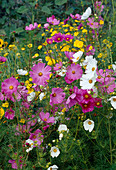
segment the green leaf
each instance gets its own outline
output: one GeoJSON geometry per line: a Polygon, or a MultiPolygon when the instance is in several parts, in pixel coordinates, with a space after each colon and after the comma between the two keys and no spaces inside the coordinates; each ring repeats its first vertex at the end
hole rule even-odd
{"type": "Polygon", "coordinates": [[[0,35],[4,35],[2,34],[6,35],[6,33],[4,29],[0,29],[0,35]]]}
{"type": "Polygon", "coordinates": [[[72,13],[73,13],[73,8],[70,8],[64,13],[68,15],[72,13]]]}
{"type": "Polygon", "coordinates": [[[25,13],[29,10],[28,9],[26,6],[22,6],[18,8],[17,12],[20,13],[25,13]]]}
{"type": "Polygon", "coordinates": [[[44,12],[48,14],[52,14],[51,13],[50,9],[46,6],[43,6],[42,8],[42,12],[44,12]]]}
{"type": "Polygon", "coordinates": [[[14,32],[19,33],[24,31],[25,30],[21,27],[18,28],[14,30],[16,31],[14,32]]]}
{"type": "Polygon", "coordinates": [[[68,1],[66,0],[55,0],[55,5],[60,5],[58,6],[62,5],[68,1]]]}

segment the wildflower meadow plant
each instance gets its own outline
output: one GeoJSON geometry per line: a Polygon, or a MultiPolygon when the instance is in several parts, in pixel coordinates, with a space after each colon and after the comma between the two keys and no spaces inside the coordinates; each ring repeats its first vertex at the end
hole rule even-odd
{"type": "Polygon", "coordinates": [[[0,87],[0,127],[1,131],[0,138],[1,142],[0,157],[1,162],[0,169],[31,169],[53,170],[61,169],[59,170],[98,169],[115,169],[115,153],[116,149],[115,120],[116,98],[116,59],[113,53],[114,48],[112,40],[109,36],[111,32],[107,27],[106,16],[107,14],[105,10],[106,6],[103,2],[99,1],[93,2],[93,0],[91,5],[85,8],[82,2],[83,13],[71,14],[62,20],[53,15],[46,18],[46,23],[41,23],[34,22],[28,26],[25,26],[23,39],[16,40],[15,33],[12,34],[14,39],[13,44],[4,45],[5,38],[0,40],[0,74],[1,78],[0,87]]]}

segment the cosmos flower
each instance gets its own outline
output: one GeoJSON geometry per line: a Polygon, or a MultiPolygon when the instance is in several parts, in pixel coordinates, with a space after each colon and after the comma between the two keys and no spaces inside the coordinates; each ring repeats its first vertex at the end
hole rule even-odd
{"type": "Polygon", "coordinates": [[[75,37],[70,34],[68,34],[64,36],[64,40],[67,41],[69,41],[75,37]]]}
{"type": "Polygon", "coordinates": [[[75,80],[77,80],[81,78],[83,72],[80,65],[78,64],[73,63],[72,65],[71,63],[71,65],[67,67],[66,77],[70,80],[70,79],[74,81],[75,80]]]}
{"type": "Polygon", "coordinates": [[[85,20],[86,19],[90,16],[92,11],[90,7],[88,7],[81,17],[81,20],[85,20]]]}
{"type": "Polygon", "coordinates": [[[51,38],[55,41],[53,42],[57,42],[58,43],[63,41],[64,39],[64,34],[58,33],[56,34],[51,38]]]}
{"type": "Polygon", "coordinates": [[[47,170],[57,170],[58,168],[58,166],[56,165],[52,165],[54,166],[50,166],[47,170]]]}
{"type": "Polygon", "coordinates": [[[8,119],[12,119],[10,120],[14,119],[15,113],[15,111],[10,108],[10,109],[5,112],[5,117],[8,119]]]}
{"type": "Polygon", "coordinates": [[[0,56],[0,63],[3,63],[7,61],[7,58],[0,56]]]}
{"type": "Polygon", "coordinates": [[[111,101],[111,104],[114,109],[116,109],[116,96],[113,96],[108,100],[111,101]]]}
{"type": "Polygon", "coordinates": [[[81,15],[78,14],[74,15],[70,14],[71,18],[73,19],[80,20],[81,19],[81,15]]]}
{"type": "Polygon", "coordinates": [[[58,157],[60,153],[60,151],[57,147],[53,146],[50,151],[52,157],[55,158],[53,157],[58,157]]]}
{"type": "Polygon", "coordinates": [[[36,23],[33,24],[35,25],[31,24],[30,25],[25,27],[25,30],[30,30],[28,31],[33,30],[39,25],[36,23]]]}
{"type": "Polygon", "coordinates": [[[83,53],[82,51],[79,51],[74,54],[73,55],[72,61],[75,62],[76,62],[82,57],[83,53]]]}
{"type": "Polygon", "coordinates": [[[48,113],[40,112],[39,115],[40,119],[46,123],[54,123],[55,122],[54,117],[50,117],[50,113],[46,112],[48,113]]]}
{"type": "Polygon", "coordinates": [[[18,69],[17,71],[19,75],[24,75],[28,73],[27,71],[22,69],[18,69]]]}
{"type": "Polygon", "coordinates": [[[51,71],[50,73],[51,67],[50,66],[46,66],[45,68],[45,63],[37,63],[39,64],[35,64],[31,69],[33,70],[28,73],[30,73],[30,77],[32,77],[33,81],[31,81],[37,85],[41,85],[45,86],[46,83],[47,85],[47,80],[51,79],[50,78],[51,71]]]}
{"type": "Polygon", "coordinates": [[[50,94],[50,105],[62,103],[65,97],[65,94],[61,88],[52,88],[52,94],[50,94]]]}
{"type": "Polygon", "coordinates": [[[87,129],[90,133],[93,129],[94,127],[94,121],[87,119],[87,120],[83,122],[84,129],[87,131],[87,129]]]}
{"type": "Polygon", "coordinates": [[[28,138],[25,142],[25,147],[29,148],[27,149],[26,150],[27,153],[33,149],[34,144],[33,140],[29,139],[28,138]]]}
{"type": "Polygon", "coordinates": [[[60,126],[59,124],[58,131],[61,132],[65,132],[63,131],[69,132],[69,130],[65,124],[61,124],[60,126]]]}
{"type": "Polygon", "coordinates": [[[58,25],[60,22],[60,20],[57,20],[53,14],[52,17],[47,18],[47,22],[52,25],[58,25]]]}

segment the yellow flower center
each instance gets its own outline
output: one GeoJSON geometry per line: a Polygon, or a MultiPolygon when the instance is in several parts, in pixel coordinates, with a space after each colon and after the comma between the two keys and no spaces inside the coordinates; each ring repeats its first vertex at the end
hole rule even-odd
{"type": "Polygon", "coordinates": [[[72,74],[75,74],[75,71],[72,71],[72,74]]]}
{"type": "Polygon", "coordinates": [[[92,70],[93,72],[95,69],[95,67],[93,67],[92,70]]]}
{"type": "Polygon", "coordinates": [[[38,75],[41,76],[44,74],[41,72],[39,72],[38,75]]]}
{"type": "Polygon", "coordinates": [[[93,123],[90,121],[88,121],[88,124],[91,125],[93,123]]]}
{"type": "Polygon", "coordinates": [[[79,60],[79,57],[77,57],[77,60],[79,60]]]}
{"type": "Polygon", "coordinates": [[[53,153],[54,151],[56,154],[57,150],[58,149],[53,149],[53,153]]]}
{"type": "Polygon", "coordinates": [[[44,117],[44,121],[47,121],[46,117],[45,119],[44,117]]]}
{"type": "Polygon", "coordinates": [[[101,76],[96,77],[99,79],[101,79],[101,76]]]}
{"type": "Polygon", "coordinates": [[[58,41],[62,40],[60,39],[62,38],[57,38],[58,41]]]}
{"type": "Polygon", "coordinates": [[[55,93],[51,95],[54,97],[56,97],[56,93],[55,93]]]}
{"type": "Polygon", "coordinates": [[[34,135],[33,137],[35,140],[36,136],[36,135],[34,135]]]}
{"type": "Polygon", "coordinates": [[[113,98],[113,101],[116,102],[116,98],[113,98]]]}
{"type": "Polygon", "coordinates": [[[90,85],[93,81],[91,80],[89,80],[90,85]]]}
{"type": "Polygon", "coordinates": [[[87,104],[84,104],[85,109],[87,106],[87,104]]]}
{"type": "Polygon", "coordinates": [[[99,106],[100,104],[100,102],[97,102],[96,105],[99,106]]]}
{"type": "Polygon", "coordinates": [[[85,98],[89,98],[89,96],[87,95],[85,95],[85,98]]]}
{"type": "Polygon", "coordinates": [[[9,86],[9,89],[12,90],[14,88],[11,84],[11,86],[9,86]]]}

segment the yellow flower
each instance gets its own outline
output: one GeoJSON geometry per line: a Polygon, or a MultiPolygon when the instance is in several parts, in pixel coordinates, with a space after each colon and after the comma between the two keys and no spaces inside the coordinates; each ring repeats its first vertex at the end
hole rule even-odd
{"type": "Polygon", "coordinates": [[[42,47],[42,45],[39,45],[38,47],[39,51],[42,47]]]}
{"type": "Polygon", "coordinates": [[[103,54],[102,53],[98,53],[100,54],[96,57],[101,58],[103,54]]]}
{"type": "Polygon", "coordinates": [[[51,28],[50,31],[51,33],[53,30],[53,28],[51,28]]]}
{"type": "Polygon", "coordinates": [[[28,85],[30,83],[29,80],[26,80],[25,83],[25,85],[28,85]]]}
{"type": "Polygon", "coordinates": [[[77,39],[74,43],[74,47],[82,48],[83,46],[83,42],[78,40],[77,39]]]}
{"type": "Polygon", "coordinates": [[[63,114],[66,110],[66,108],[63,108],[61,112],[63,112],[63,114]]]}
{"type": "Polygon", "coordinates": [[[69,51],[70,46],[68,45],[66,46],[64,46],[61,50],[61,52],[69,51]]]}
{"type": "Polygon", "coordinates": [[[4,42],[1,38],[0,40],[0,46],[1,48],[4,42]]]}
{"type": "Polygon", "coordinates": [[[68,32],[68,29],[63,30],[66,32],[68,32]]]}
{"type": "Polygon", "coordinates": [[[75,32],[74,35],[74,36],[78,36],[79,32],[75,32]]]}
{"type": "Polygon", "coordinates": [[[88,30],[84,29],[83,28],[82,33],[87,33],[87,31],[88,30]]]}
{"type": "Polygon", "coordinates": [[[9,105],[8,101],[7,101],[1,105],[3,106],[1,107],[6,107],[6,109],[9,105]]]}
{"type": "Polygon", "coordinates": [[[33,79],[31,78],[29,78],[29,81],[33,81],[33,79]]]}
{"type": "Polygon", "coordinates": [[[36,58],[40,55],[37,53],[35,54],[34,55],[32,58],[36,58]]]}
{"type": "Polygon", "coordinates": [[[2,108],[0,108],[0,118],[1,120],[4,114],[4,109],[2,108]]]}
{"type": "Polygon", "coordinates": [[[50,58],[50,59],[47,64],[50,65],[54,65],[55,64],[55,60],[50,58]]]}
{"type": "Polygon", "coordinates": [[[8,43],[9,42],[4,42],[5,47],[7,47],[8,43]]]}
{"type": "Polygon", "coordinates": [[[4,56],[4,57],[8,56],[9,53],[5,53],[4,56]]]}
{"type": "Polygon", "coordinates": [[[19,59],[20,57],[20,53],[16,53],[16,55],[19,59]]]}
{"type": "Polygon", "coordinates": [[[23,124],[26,122],[24,121],[26,120],[22,119],[21,118],[20,123],[24,123],[23,124]]]}
{"type": "Polygon", "coordinates": [[[99,23],[101,24],[99,25],[101,25],[105,24],[104,23],[103,19],[102,21],[101,19],[99,23]]]}
{"type": "Polygon", "coordinates": [[[53,31],[51,35],[52,36],[54,36],[57,32],[58,31],[53,31]]]}
{"type": "Polygon", "coordinates": [[[49,61],[50,59],[49,55],[48,57],[47,55],[45,58],[46,61],[49,61]]]}
{"type": "Polygon", "coordinates": [[[32,44],[30,44],[26,45],[30,48],[32,48],[32,44]]]}
{"type": "Polygon", "coordinates": [[[28,88],[28,90],[27,94],[29,94],[35,90],[31,88],[28,88]]]}
{"type": "Polygon", "coordinates": [[[42,27],[41,26],[41,24],[38,24],[38,28],[42,27]]]}
{"type": "Polygon", "coordinates": [[[24,47],[20,49],[23,51],[26,49],[24,47]]]}
{"type": "Polygon", "coordinates": [[[45,36],[45,33],[40,34],[43,36],[45,36]]]}

